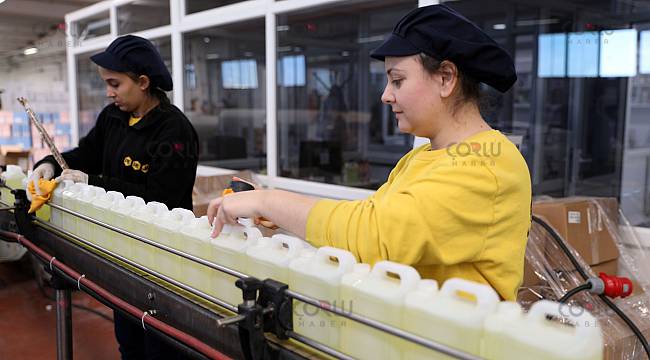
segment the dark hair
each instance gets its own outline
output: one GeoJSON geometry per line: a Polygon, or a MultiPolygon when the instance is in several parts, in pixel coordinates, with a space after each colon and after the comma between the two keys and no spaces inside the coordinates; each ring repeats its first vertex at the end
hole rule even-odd
{"type": "MultiPolygon", "coordinates": [[[[474,102],[480,109],[481,100],[480,83],[473,78],[462,71],[462,69],[458,68],[458,76],[461,88],[460,96],[456,100],[453,106],[452,112],[456,112],[461,107],[464,102],[474,102]]],[[[437,73],[441,65],[442,61],[435,58],[424,53],[420,53],[417,58],[420,62],[427,73],[431,75],[437,73]]]]}
{"type": "MultiPolygon", "coordinates": [[[[171,103],[165,92],[161,89],[157,87],[152,87],[150,80],[150,85],[148,89],[147,88],[149,95],[157,98],[160,102],[160,106],[163,107],[171,106],[171,103]]],[[[141,75],[131,72],[126,72],[126,75],[133,80],[137,82],[141,75]]]]}

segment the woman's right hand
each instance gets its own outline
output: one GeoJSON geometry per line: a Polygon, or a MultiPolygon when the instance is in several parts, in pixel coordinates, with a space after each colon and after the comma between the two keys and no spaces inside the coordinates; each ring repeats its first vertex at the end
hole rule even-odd
{"type": "MultiPolygon", "coordinates": [[[[264,218],[256,217],[257,218],[253,219],[255,225],[261,225],[269,229],[275,230],[279,227],[273,223],[274,222],[269,221],[264,218]]],[[[232,178],[233,181],[240,181],[246,183],[250,185],[256,190],[260,190],[263,188],[260,186],[250,181],[234,176],[232,178]]]]}
{"type": "Polygon", "coordinates": [[[44,162],[34,169],[27,182],[32,182],[35,190],[38,195],[42,195],[38,184],[40,179],[49,180],[53,178],[55,171],[54,165],[50,164],[51,163],[44,162]]]}

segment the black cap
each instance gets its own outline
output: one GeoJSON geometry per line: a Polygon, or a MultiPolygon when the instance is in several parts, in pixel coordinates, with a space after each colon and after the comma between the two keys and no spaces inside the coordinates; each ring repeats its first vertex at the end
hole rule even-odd
{"type": "Polygon", "coordinates": [[[150,41],[141,37],[129,35],[116,38],[103,52],[91,56],[90,59],[96,64],[102,67],[113,71],[122,72],[132,72],[138,75],[144,75],[148,76],[153,88],[157,87],[165,91],[171,91],[173,88],[172,78],[162,59],[161,55],[150,41]]]}
{"type": "Polygon", "coordinates": [[[517,80],[514,63],[510,55],[476,25],[454,10],[444,5],[432,5],[415,9],[402,18],[394,28],[392,33],[381,46],[371,52],[371,57],[383,61],[388,56],[407,56],[424,53],[439,60],[449,60],[458,66],[460,70],[477,80],[493,87],[501,92],[506,92],[517,80]]]}

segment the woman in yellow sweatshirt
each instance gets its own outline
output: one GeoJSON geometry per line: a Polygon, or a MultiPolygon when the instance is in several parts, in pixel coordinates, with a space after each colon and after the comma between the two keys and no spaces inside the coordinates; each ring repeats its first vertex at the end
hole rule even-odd
{"type": "Polygon", "coordinates": [[[479,81],[487,84],[504,93],[517,81],[511,57],[480,29],[455,11],[441,4],[415,9],[399,21],[389,38],[370,55],[384,62],[388,80],[382,99],[395,113],[400,131],[429,139],[431,143],[416,148],[404,156],[392,171],[386,183],[371,197],[357,201],[340,201],[319,199],[281,190],[260,190],[238,193],[213,200],[208,209],[209,220],[216,222],[213,236],[217,235],[225,223],[234,223],[238,217],[264,218],[318,246],[333,246],[351,251],[361,262],[372,263],[385,259],[414,266],[424,278],[434,278],[440,283],[452,277],[459,277],[491,285],[504,299],[514,300],[523,275],[524,254],[530,221],[531,186],[528,168],[517,148],[501,133],[491,128],[480,115],[478,105],[479,81]]]}

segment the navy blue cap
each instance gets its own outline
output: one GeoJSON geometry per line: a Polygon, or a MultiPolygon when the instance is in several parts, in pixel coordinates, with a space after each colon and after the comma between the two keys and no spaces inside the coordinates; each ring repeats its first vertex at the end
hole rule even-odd
{"type": "Polygon", "coordinates": [[[145,75],[149,77],[152,87],[161,89],[165,91],[171,91],[173,88],[172,78],[162,59],[161,55],[155,47],[149,40],[133,35],[126,35],[116,39],[102,52],[91,56],[90,59],[97,65],[110,70],[120,72],[132,72],[138,75],[145,75]]]}
{"type": "Polygon", "coordinates": [[[517,79],[513,60],[510,55],[482,30],[476,25],[454,10],[444,5],[432,5],[415,9],[403,17],[394,28],[392,33],[381,46],[371,52],[370,57],[383,61],[387,56],[394,57],[407,56],[424,53],[440,61],[449,60],[458,66],[460,70],[478,81],[491,86],[501,92],[505,92],[510,89],[517,79]]]}

